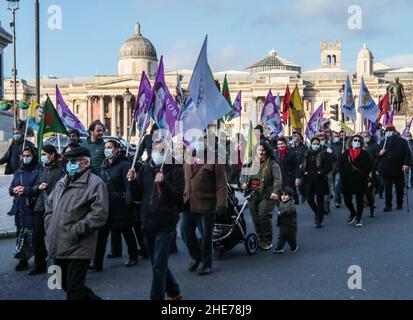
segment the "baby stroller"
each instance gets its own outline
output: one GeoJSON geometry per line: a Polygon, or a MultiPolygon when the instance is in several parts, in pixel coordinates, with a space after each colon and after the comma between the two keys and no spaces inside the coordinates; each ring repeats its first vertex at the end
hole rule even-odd
{"type": "Polygon", "coordinates": [[[243,213],[248,204],[248,200],[252,195],[252,193],[247,195],[245,203],[241,207],[239,204],[235,194],[235,189],[229,184],[227,184],[228,188],[228,209],[225,216],[217,216],[214,226],[213,235],[213,247],[218,253],[218,257],[223,260],[225,252],[230,250],[240,243],[244,244],[247,254],[252,255],[256,253],[258,246],[258,236],[254,233],[247,234],[246,225],[243,213]]]}

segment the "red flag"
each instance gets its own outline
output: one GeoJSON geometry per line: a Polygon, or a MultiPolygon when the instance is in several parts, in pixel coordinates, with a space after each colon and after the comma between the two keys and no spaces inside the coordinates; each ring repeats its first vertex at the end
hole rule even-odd
{"type": "Polygon", "coordinates": [[[388,102],[389,96],[388,91],[385,96],[380,100],[378,106],[381,111],[377,119],[377,123],[378,122],[381,120],[382,116],[388,113],[388,109],[389,105],[388,102]]]}
{"type": "Polygon", "coordinates": [[[290,116],[290,101],[291,95],[288,84],[286,90],[283,100],[282,117],[283,122],[286,123],[290,116]]]}

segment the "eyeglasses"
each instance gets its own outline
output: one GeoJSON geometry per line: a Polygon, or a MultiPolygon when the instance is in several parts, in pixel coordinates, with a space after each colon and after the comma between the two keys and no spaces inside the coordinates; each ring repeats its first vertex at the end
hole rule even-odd
{"type": "Polygon", "coordinates": [[[357,139],[353,139],[353,142],[361,142],[361,140],[357,139]]]}

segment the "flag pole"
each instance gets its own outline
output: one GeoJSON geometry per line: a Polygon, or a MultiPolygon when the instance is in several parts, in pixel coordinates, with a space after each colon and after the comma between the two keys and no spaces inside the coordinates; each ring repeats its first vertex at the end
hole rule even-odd
{"type": "Polygon", "coordinates": [[[148,118],[149,111],[148,113],[147,111],[145,118],[145,119],[140,131],[140,135],[139,139],[134,156],[133,162],[132,163],[131,170],[134,170],[137,160],[137,156],[139,152],[140,146],[142,142],[143,138],[143,130],[146,126],[148,118]]]}
{"type": "Polygon", "coordinates": [[[61,151],[61,146],[60,137],[60,133],[57,133],[58,148],[58,152],[60,155],[61,151]]]}
{"type": "Polygon", "coordinates": [[[128,157],[130,147],[130,143],[133,129],[133,127],[136,127],[136,119],[134,118],[133,122],[129,130],[128,135],[128,140],[127,138],[128,145],[127,143],[126,157],[128,157]]]}

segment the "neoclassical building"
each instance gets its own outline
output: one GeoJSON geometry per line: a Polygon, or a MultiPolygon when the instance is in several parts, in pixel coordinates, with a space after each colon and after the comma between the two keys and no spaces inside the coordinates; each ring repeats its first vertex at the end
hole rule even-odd
{"type": "MultiPolygon", "coordinates": [[[[393,69],[381,63],[374,63],[373,53],[364,44],[355,60],[355,71],[341,69],[342,42],[338,41],[332,44],[322,41],[320,54],[321,60],[320,69],[303,71],[299,65],[279,56],[274,49],[260,61],[244,70],[234,70],[215,72],[214,77],[221,82],[227,74],[232,101],[240,90],[242,91],[243,110],[241,119],[237,118],[226,125],[229,132],[241,131],[246,135],[250,117],[256,123],[269,88],[276,95],[283,97],[286,86],[289,85],[291,92],[297,84],[300,92],[307,117],[322,103],[325,109],[325,116],[329,117],[330,105],[340,104],[343,86],[349,75],[357,104],[361,77],[363,76],[373,98],[377,101],[385,94],[387,86],[398,76],[404,86],[406,97],[403,109],[406,116],[396,118],[396,125],[400,131],[413,112],[413,68],[393,69]]],[[[47,93],[55,101],[55,86],[58,85],[67,104],[85,125],[99,118],[108,127],[108,133],[126,137],[131,123],[131,109],[133,109],[134,99],[129,102],[125,100],[125,93],[128,88],[134,95],[138,91],[141,72],[145,71],[153,82],[158,63],[158,56],[154,45],[142,35],[141,26],[136,24],[133,36],[121,46],[118,58],[118,75],[98,75],[90,77],[65,79],[45,77],[41,80],[41,94],[44,99],[47,93]]],[[[174,95],[179,74],[182,79],[182,87],[187,89],[193,70],[175,70],[166,72],[165,77],[168,86],[174,95]]],[[[18,99],[25,98],[29,101],[35,94],[35,81],[20,79],[18,86],[18,99]]],[[[13,96],[13,87],[10,79],[5,79],[5,97],[11,100],[13,96]]],[[[362,125],[359,119],[355,126],[355,130],[361,130],[362,125]]],[[[25,118],[23,111],[20,117],[25,118]]],[[[167,71],[167,56],[165,66],[167,71]]],[[[338,127],[337,122],[332,125],[338,127]]]]}

